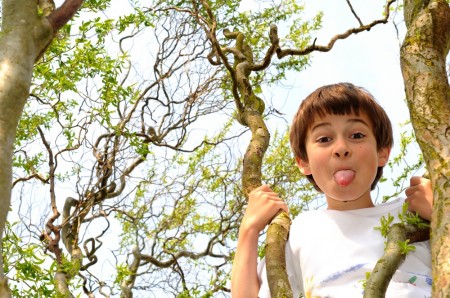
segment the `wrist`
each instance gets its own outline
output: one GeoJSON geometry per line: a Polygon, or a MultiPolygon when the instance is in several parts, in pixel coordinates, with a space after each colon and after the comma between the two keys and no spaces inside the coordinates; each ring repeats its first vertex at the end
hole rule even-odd
{"type": "Polygon", "coordinates": [[[244,239],[249,242],[252,241],[257,242],[260,234],[260,230],[250,225],[241,224],[240,228],[239,229],[239,239],[244,239]]]}

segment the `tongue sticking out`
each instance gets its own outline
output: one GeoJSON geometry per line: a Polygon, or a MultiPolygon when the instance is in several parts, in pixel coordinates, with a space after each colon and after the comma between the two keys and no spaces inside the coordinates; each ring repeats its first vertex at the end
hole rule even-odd
{"type": "Polygon", "coordinates": [[[337,171],[334,175],[335,181],[341,186],[346,186],[350,184],[353,181],[355,172],[351,170],[339,170],[341,171],[337,171]]]}

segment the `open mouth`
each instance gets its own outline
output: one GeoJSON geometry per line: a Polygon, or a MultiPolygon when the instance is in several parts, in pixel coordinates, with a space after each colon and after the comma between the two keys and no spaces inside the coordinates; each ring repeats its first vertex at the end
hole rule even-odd
{"type": "Polygon", "coordinates": [[[334,179],[337,184],[344,187],[348,185],[353,181],[355,176],[355,172],[352,170],[347,170],[339,170],[334,173],[334,179]]]}

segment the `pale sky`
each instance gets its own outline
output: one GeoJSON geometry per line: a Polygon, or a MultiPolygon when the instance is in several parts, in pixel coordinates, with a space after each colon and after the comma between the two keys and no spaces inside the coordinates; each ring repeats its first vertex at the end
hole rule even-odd
{"type": "MultiPolygon", "coordinates": [[[[399,39],[403,38],[404,32],[404,24],[400,21],[404,18],[399,14],[396,19],[400,33],[398,37],[393,23],[378,25],[369,31],[353,35],[344,40],[337,41],[331,51],[325,53],[317,52],[312,54],[311,65],[305,70],[299,73],[293,72],[288,74],[283,84],[290,88],[275,87],[270,89],[263,87],[264,92],[263,96],[266,101],[266,105],[272,105],[279,111],[285,114],[284,118],[290,122],[301,100],[318,87],[327,84],[342,82],[350,82],[368,89],[385,109],[393,124],[395,141],[391,157],[397,155],[400,132],[404,130],[399,128],[399,124],[409,120],[409,114],[405,101],[404,87],[399,65],[399,39]]],[[[305,4],[305,18],[311,18],[320,10],[324,12],[323,27],[317,34],[316,44],[326,45],[332,36],[343,32],[350,28],[358,26],[357,20],[353,16],[345,0],[305,0],[300,2],[305,4]]],[[[384,1],[353,0],[352,3],[355,10],[364,24],[370,23],[375,19],[382,19],[384,1]]],[[[258,9],[258,5],[252,0],[241,0],[241,10],[258,9]]],[[[107,16],[112,18],[130,8],[128,3],[123,0],[118,0],[123,2],[124,9],[118,10],[108,10],[107,16]]],[[[412,155],[414,159],[419,152],[416,147],[411,147],[412,155]]],[[[397,173],[389,174],[386,170],[384,176],[395,177],[397,173]]],[[[273,132],[278,126],[270,124],[269,129],[273,132]]],[[[266,1],[264,3],[279,2],[279,0],[266,1]]],[[[63,0],[57,0],[55,4],[60,5],[63,0]]],[[[280,125],[285,126],[285,122],[280,125]]]]}
{"type": "MultiPolygon", "coordinates": [[[[400,70],[399,57],[399,43],[393,23],[388,24],[378,25],[370,31],[351,36],[345,40],[337,41],[330,52],[317,52],[312,55],[311,66],[301,73],[293,73],[289,75],[286,84],[297,86],[292,90],[290,90],[286,104],[289,108],[281,108],[286,114],[296,110],[298,103],[296,99],[301,100],[316,88],[326,84],[347,81],[363,87],[369,90],[386,110],[394,125],[410,118],[404,99],[403,82],[400,70]]],[[[355,18],[353,18],[345,0],[305,0],[305,13],[312,16],[319,10],[324,11],[323,28],[318,34],[316,44],[326,45],[332,36],[358,25],[355,18]]],[[[359,0],[354,3],[354,8],[365,24],[382,17],[382,11],[383,1],[367,1],[359,0]]],[[[254,7],[251,0],[244,0],[241,8],[254,7]]],[[[399,24],[400,30],[404,30],[404,24],[399,24]]],[[[401,15],[396,18],[401,21],[401,15]]]]}
{"type": "MultiPolygon", "coordinates": [[[[284,83],[295,87],[288,89],[278,88],[265,91],[265,97],[290,121],[301,100],[316,88],[325,84],[347,81],[363,87],[369,90],[386,110],[394,127],[394,135],[397,139],[399,135],[398,124],[408,120],[409,114],[404,100],[403,81],[400,71],[399,58],[399,44],[394,26],[390,23],[385,25],[378,25],[370,31],[351,36],[346,40],[338,41],[330,52],[313,54],[310,68],[300,73],[290,73],[284,83]]],[[[331,37],[359,24],[353,18],[345,0],[305,0],[306,7],[305,14],[312,16],[319,10],[324,10],[323,28],[317,35],[317,44],[326,45],[331,37]]],[[[355,5],[356,12],[360,13],[364,23],[372,22],[375,14],[376,19],[381,18],[383,1],[372,1],[356,0],[355,5]]],[[[256,7],[251,0],[243,0],[241,8],[256,7]]],[[[57,6],[63,0],[56,0],[57,6]]],[[[398,147],[394,147],[393,153],[394,155],[398,147]]],[[[401,15],[396,19],[401,20],[401,15]]]]}

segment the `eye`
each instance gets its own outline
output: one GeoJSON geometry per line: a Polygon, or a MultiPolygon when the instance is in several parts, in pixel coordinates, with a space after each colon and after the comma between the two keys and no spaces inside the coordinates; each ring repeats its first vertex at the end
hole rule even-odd
{"type": "Polygon", "coordinates": [[[351,136],[352,139],[360,139],[365,137],[366,136],[362,133],[358,132],[359,133],[353,133],[351,136]]]}
{"type": "Polygon", "coordinates": [[[322,136],[324,137],[320,137],[316,139],[316,142],[321,143],[325,143],[331,141],[331,138],[330,137],[322,136]]]}

